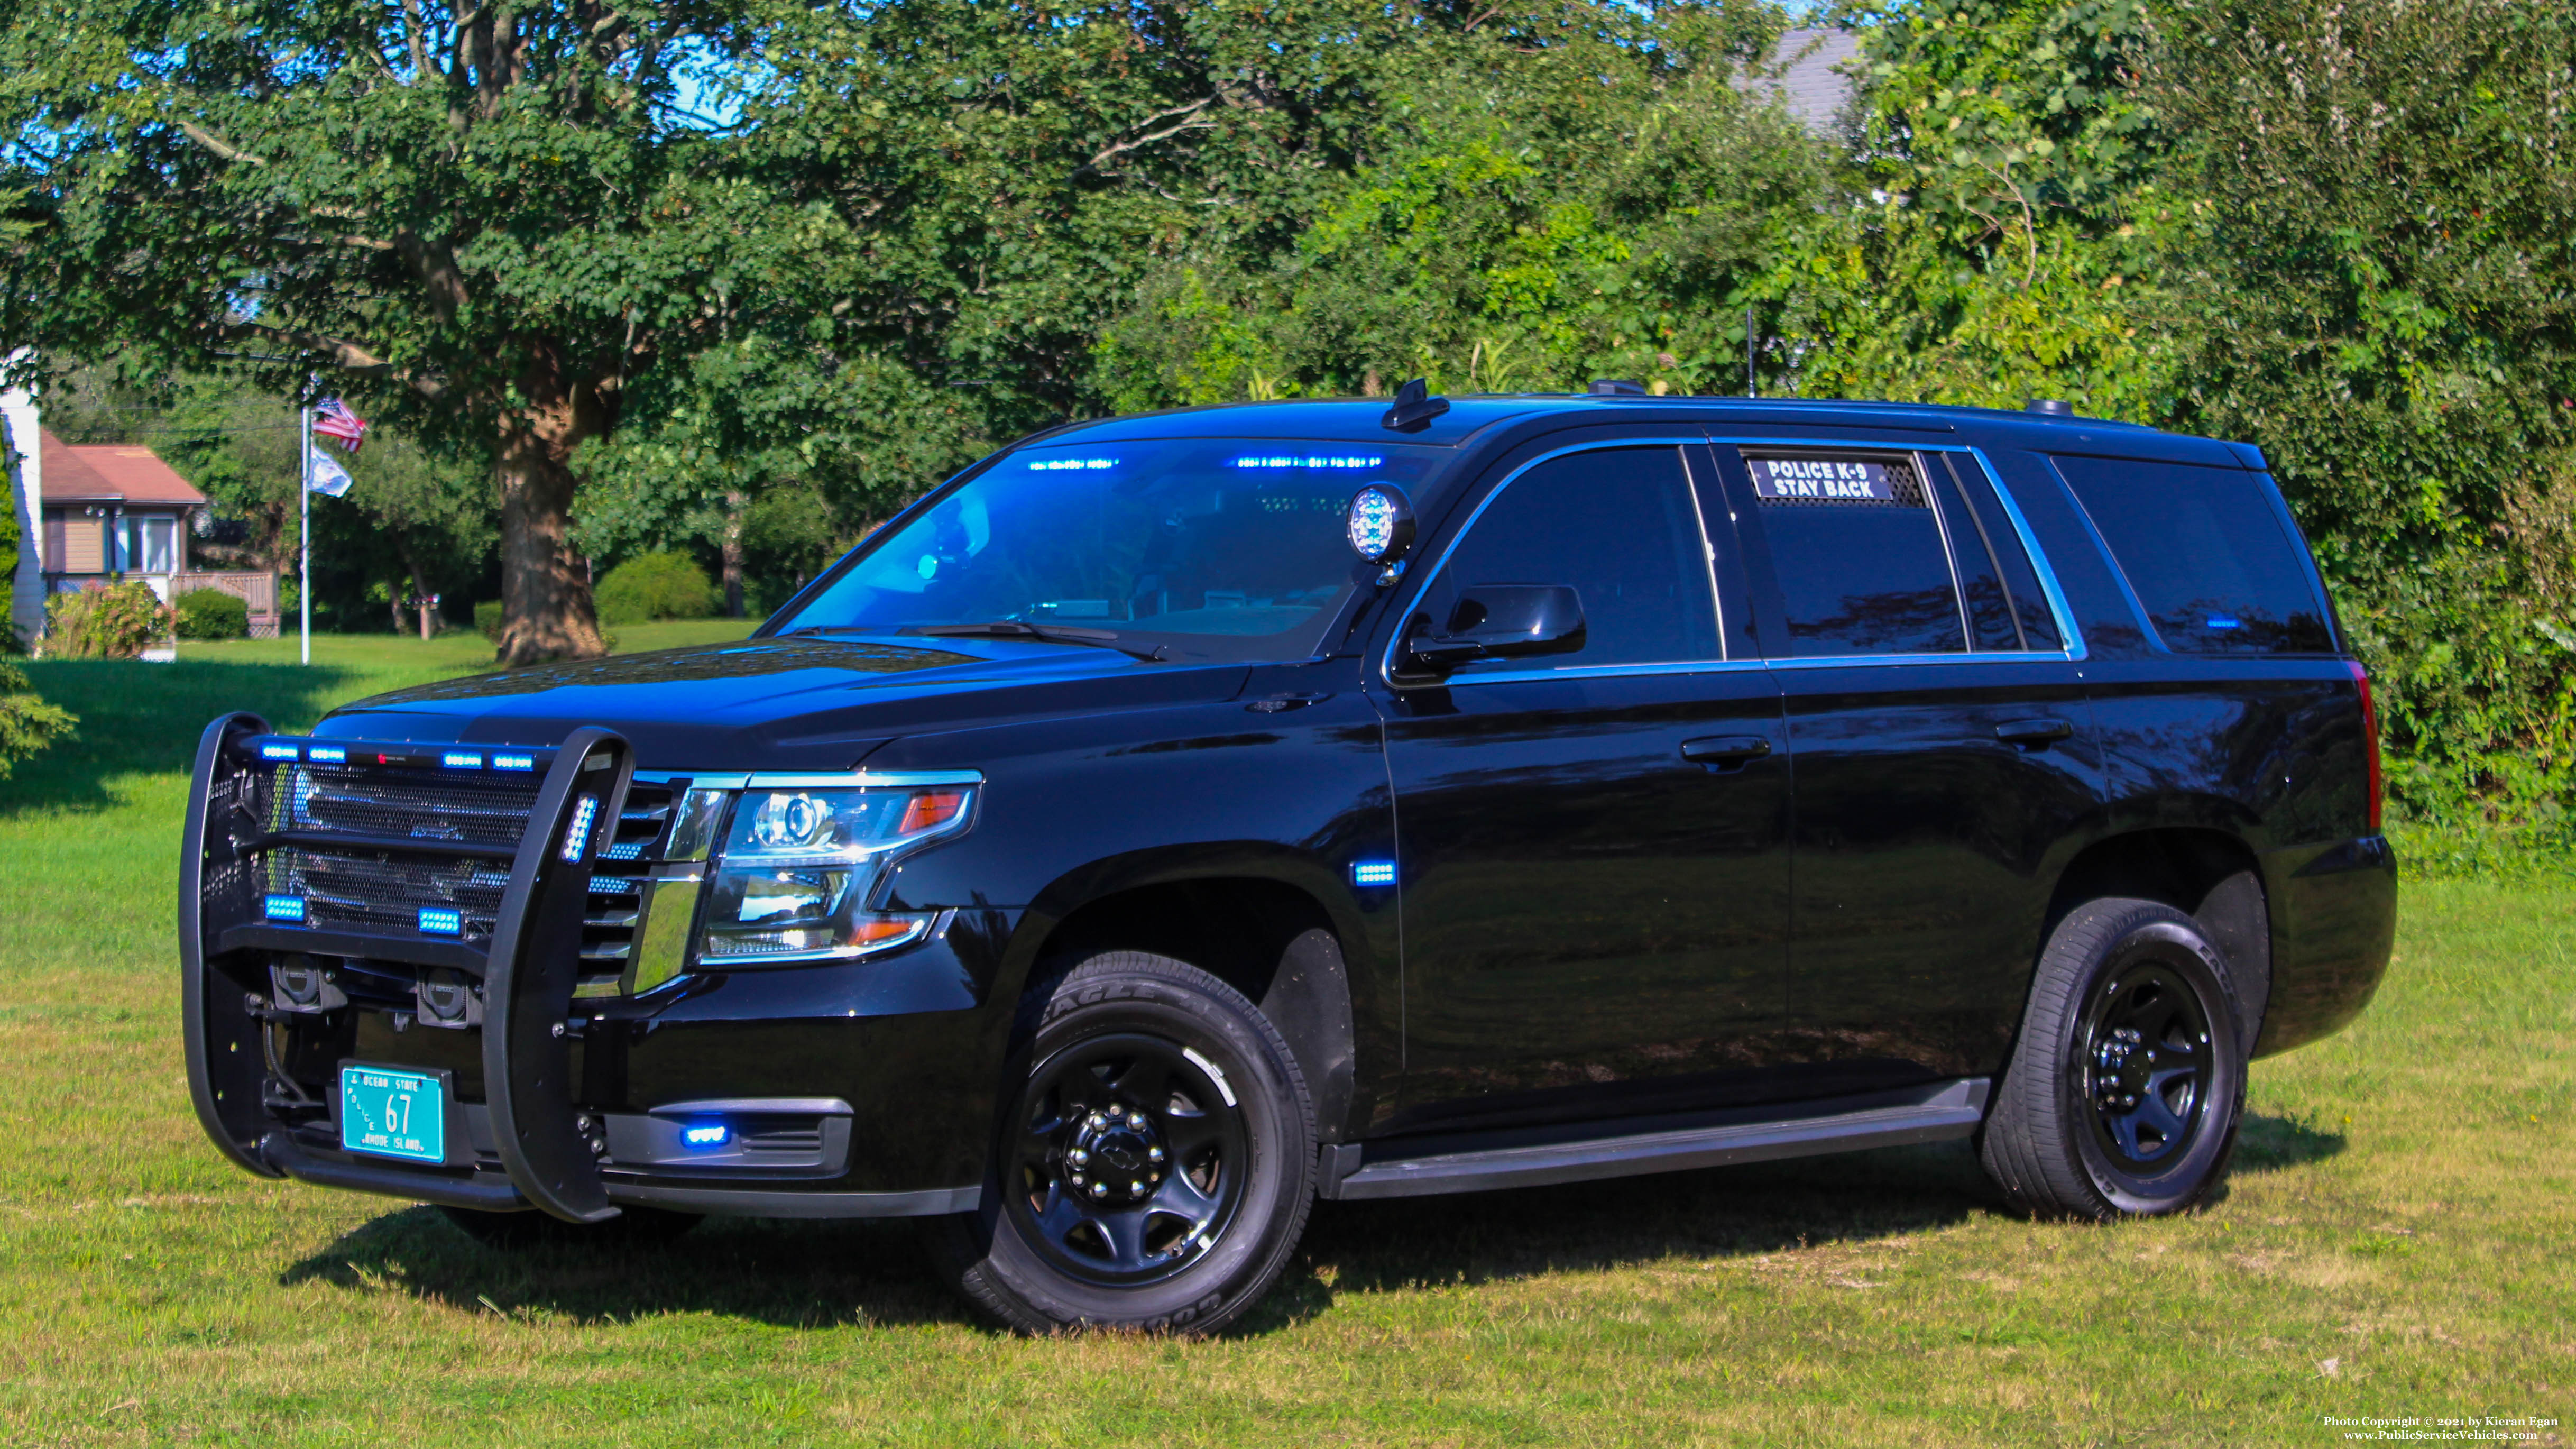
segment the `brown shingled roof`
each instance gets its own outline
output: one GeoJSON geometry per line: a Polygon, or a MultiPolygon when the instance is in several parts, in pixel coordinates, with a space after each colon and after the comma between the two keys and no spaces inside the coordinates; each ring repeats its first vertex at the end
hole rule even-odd
{"type": "Polygon", "coordinates": [[[67,445],[49,431],[41,434],[42,491],[45,502],[83,502],[122,500],[130,504],[203,505],[208,500],[147,448],[125,445],[67,445]]]}

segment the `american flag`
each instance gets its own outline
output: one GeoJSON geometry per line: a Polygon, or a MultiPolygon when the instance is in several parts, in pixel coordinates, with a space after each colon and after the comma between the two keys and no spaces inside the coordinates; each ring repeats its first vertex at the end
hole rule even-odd
{"type": "Polygon", "coordinates": [[[315,407],[313,430],[317,435],[341,439],[348,453],[354,455],[360,450],[367,424],[335,396],[321,400],[315,407]]]}

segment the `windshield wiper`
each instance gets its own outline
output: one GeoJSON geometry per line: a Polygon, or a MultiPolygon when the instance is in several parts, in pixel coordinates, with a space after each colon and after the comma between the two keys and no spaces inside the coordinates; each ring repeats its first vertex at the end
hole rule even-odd
{"type": "Polygon", "coordinates": [[[895,632],[930,637],[1026,637],[1048,642],[1109,648],[1147,662],[1162,662],[1166,656],[1165,646],[1157,645],[1149,648],[1122,641],[1119,635],[1110,631],[1005,620],[966,624],[905,626],[895,632]]]}

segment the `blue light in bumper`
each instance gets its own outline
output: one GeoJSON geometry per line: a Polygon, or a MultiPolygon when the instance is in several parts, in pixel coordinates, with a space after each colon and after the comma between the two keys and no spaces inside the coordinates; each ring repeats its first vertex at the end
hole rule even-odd
{"type": "Polygon", "coordinates": [[[1355,886],[1391,886],[1397,883],[1397,864],[1390,860],[1368,860],[1353,862],[1351,869],[1352,881],[1355,886]]]}
{"type": "Polygon", "coordinates": [[[308,746],[306,754],[308,760],[319,763],[345,763],[347,753],[343,747],[318,745],[308,746]]]}
{"type": "Polygon", "coordinates": [[[682,1128],[681,1137],[683,1145],[692,1150],[706,1151],[722,1148],[730,1142],[730,1131],[728,1125],[721,1123],[693,1123],[682,1128]]]}
{"type": "Polygon", "coordinates": [[[300,757],[300,751],[298,746],[291,744],[268,743],[261,746],[261,756],[266,760],[294,761],[300,757]]]}
{"type": "Polygon", "coordinates": [[[523,754],[495,754],[491,761],[491,767],[497,770],[530,771],[535,768],[534,756],[523,754]]]}
{"type": "Polygon", "coordinates": [[[457,769],[479,769],[483,767],[483,756],[477,752],[467,752],[449,751],[442,754],[443,767],[457,769]]]}
{"type": "Polygon", "coordinates": [[[424,934],[451,935],[462,935],[462,913],[456,909],[423,907],[418,910],[417,929],[424,934]]]}
{"type": "Polygon", "coordinates": [[[270,894],[264,898],[264,915],[267,920],[302,924],[307,918],[306,901],[300,896],[281,894],[270,894]]]}
{"type": "Polygon", "coordinates": [[[598,809],[598,799],[592,796],[584,796],[577,804],[566,832],[561,849],[561,859],[567,862],[578,862],[582,860],[587,846],[587,838],[598,809]]]}

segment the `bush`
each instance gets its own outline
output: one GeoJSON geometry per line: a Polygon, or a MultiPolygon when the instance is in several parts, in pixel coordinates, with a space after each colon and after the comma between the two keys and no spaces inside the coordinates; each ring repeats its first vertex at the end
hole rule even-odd
{"type": "Polygon", "coordinates": [[[177,633],[180,638],[191,640],[225,640],[247,638],[249,625],[249,608],[246,601],[221,589],[201,588],[181,595],[176,602],[177,633]]]}
{"type": "Polygon", "coordinates": [[[703,570],[685,554],[663,551],[640,555],[613,568],[598,585],[596,599],[598,618],[603,625],[639,623],[655,620],[710,617],[719,611],[716,591],[703,570]]]}
{"type": "Polygon", "coordinates": [[[485,637],[497,643],[502,631],[504,606],[500,600],[477,602],[473,607],[474,628],[485,637]]]}
{"type": "Polygon", "coordinates": [[[14,666],[0,662],[0,778],[7,778],[16,762],[44,748],[62,736],[68,735],[78,719],[58,707],[45,702],[32,693],[26,674],[14,666]]]}
{"type": "Polygon", "coordinates": [[[171,637],[174,614],[145,583],[134,581],[114,584],[86,586],[76,592],[55,594],[47,601],[48,621],[43,653],[52,658],[132,659],[139,656],[147,646],[171,637]]]}

